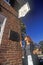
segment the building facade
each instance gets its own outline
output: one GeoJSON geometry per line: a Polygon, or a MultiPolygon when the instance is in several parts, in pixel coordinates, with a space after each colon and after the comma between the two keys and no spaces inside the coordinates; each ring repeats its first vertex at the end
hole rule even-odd
{"type": "Polygon", "coordinates": [[[20,25],[20,21],[17,17],[18,13],[16,12],[14,8],[13,9],[11,5],[10,7],[10,5],[7,1],[3,0],[0,0],[0,65],[22,65],[22,54],[20,45],[21,31],[20,25]]]}

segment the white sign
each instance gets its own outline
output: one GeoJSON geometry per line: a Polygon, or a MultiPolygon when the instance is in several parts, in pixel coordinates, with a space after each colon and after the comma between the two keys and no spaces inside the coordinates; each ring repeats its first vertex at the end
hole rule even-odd
{"type": "Polygon", "coordinates": [[[18,18],[23,17],[30,11],[30,7],[28,2],[25,4],[19,9],[18,14],[18,18]]]}

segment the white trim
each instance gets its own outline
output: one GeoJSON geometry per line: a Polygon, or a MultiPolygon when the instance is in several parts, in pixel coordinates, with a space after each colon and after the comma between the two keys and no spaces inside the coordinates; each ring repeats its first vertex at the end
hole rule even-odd
{"type": "Polygon", "coordinates": [[[5,25],[7,18],[5,18],[1,27],[0,38],[0,45],[2,40],[2,39],[5,26],[5,25]]]}

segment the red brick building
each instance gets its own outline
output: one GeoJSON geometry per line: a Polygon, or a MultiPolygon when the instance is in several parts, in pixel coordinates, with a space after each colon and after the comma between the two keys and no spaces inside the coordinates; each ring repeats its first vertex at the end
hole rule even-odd
{"type": "Polygon", "coordinates": [[[11,6],[3,0],[0,0],[0,65],[2,64],[3,65],[22,65],[22,58],[21,60],[22,54],[20,44],[21,31],[20,26],[20,21],[17,17],[18,14],[17,13],[14,8],[11,7],[13,6],[11,6]]]}

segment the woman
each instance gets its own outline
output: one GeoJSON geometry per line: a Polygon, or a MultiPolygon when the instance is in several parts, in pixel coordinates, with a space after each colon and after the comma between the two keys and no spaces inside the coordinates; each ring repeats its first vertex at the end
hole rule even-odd
{"type": "Polygon", "coordinates": [[[26,53],[28,64],[29,65],[36,65],[37,64],[38,65],[38,62],[36,62],[36,57],[37,59],[34,49],[34,45],[30,37],[28,36],[27,35],[24,39],[26,43],[25,51],[26,53]]]}

